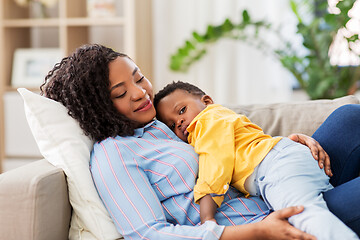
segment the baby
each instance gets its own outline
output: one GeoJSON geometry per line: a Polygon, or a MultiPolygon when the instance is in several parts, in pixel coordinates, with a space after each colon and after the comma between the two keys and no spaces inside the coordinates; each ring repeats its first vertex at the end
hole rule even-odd
{"type": "Polygon", "coordinates": [[[200,217],[202,223],[209,220],[215,221],[216,209],[221,206],[225,194],[231,185],[248,196],[253,195],[262,197],[270,209],[276,210],[295,205],[303,205],[306,209],[301,213],[290,218],[289,222],[296,227],[321,239],[358,239],[357,235],[328,210],[326,203],[323,198],[322,193],[333,188],[323,170],[318,167],[308,148],[287,138],[281,137],[273,137],[265,134],[260,127],[250,121],[246,116],[238,114],[220,105],[214,103],[211,97],[195,86],[181,81],[169,84],[156,95],[154,101],[157,112],[157,118],[165,123],[182,140],[191,144],[199,155],[199,170],[198,177],[194,190],[195,203],[200,204],[200,217]]]}

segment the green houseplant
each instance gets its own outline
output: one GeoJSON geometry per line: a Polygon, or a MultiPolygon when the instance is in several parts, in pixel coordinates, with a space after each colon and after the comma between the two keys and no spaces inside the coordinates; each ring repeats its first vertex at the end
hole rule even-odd
{"type": "MultiPolygon", "coordinates": [[[[238,23],[234,23],[227,18],[221,25],[208,25],[206,32],[202,34],[198,32],[193,32],[192,37],[185,41],[184,45],[177,50],[171,57],[170,66],[171,70],[186,72],[191,65],[202,58],[206,53],[208,48],[217,41],[222,38],[230,38],[242,41],[247,43],[253,45],[265,53],[269,53],[276,57],[286,69],[290,71],[299,83],[300,87],[304,89],[311,99],[329,98],[330,99],[347,95],[350,90],[360,78],[360,66],[335,66],[330,64],[329,49],[337,33],[340,28],[346,28],[346,24],[350,19],[348,12],[353,6],[356,0],[346,0],[338,2],[336,6],[341,12],[337,14],[332,14],[327,11],[328,6],[327,1],[319,0],[310,1],[306,0],[297,1],[291,0],[290,2],[292,11],[298,19],[297,32],[302,38],[302,45],[306,49],[306,53],[298,53],[294,48],[290,40],[281,34],[278,28],[273,27],[272,24],[266,21],[253,21],[249,14],[245,9],[242,13],[242,20],[238,23]],[[281,47],[272,47],[266,40],[262,38],[264,31],[273,34],[279,39],[281,47]],[[301,17],[305,5],[310,12],[305,19],[301,17]]],[[[354,52],[352,43],[359,42],[359,37],[357,33],[350,36],[345,37],[347,41],[349,50],[354,52]]]]}

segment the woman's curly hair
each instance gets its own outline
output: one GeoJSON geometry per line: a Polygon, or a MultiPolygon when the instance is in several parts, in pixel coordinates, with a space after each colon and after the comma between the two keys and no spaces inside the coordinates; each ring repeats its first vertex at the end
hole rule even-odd
{"type": "Polygon", "coordinates": [[[135,127],[134,122],[119,113],[111,101],[109,87],[110,83],[109,76],[109,63],[119,57],[129,57],[124,54],[116,52],[109,48],[96,44],[84,45],[78,48],[71,54],[67,57],[63,58],[60,63],[56,64],[53,69],[49,72],[40,88],[41,94],[49,98],[62,103],[68,110],[69,115],[78,121],[85,134],[97,142],[109,137],[133,135],[135,127]]]}

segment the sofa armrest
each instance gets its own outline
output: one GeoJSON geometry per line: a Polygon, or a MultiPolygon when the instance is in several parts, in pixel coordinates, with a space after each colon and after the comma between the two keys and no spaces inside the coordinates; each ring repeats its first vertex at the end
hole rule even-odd
{"type": "Polygon", "coordinates": [[[0,234],[3,239],[11,240],[14,239],[43,240],[68,239],[69,225],[70,227],[71,207],[68,198],[68,193],[65,175],[61,169],[55,167],[45,160],[40,160],[12,170],[4,173],[0,175],[0,210],[1,214],[0,223],[0,234]]]}

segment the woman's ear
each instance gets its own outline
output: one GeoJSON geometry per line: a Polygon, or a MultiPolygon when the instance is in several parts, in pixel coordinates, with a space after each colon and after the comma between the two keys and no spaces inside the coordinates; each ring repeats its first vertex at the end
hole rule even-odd
{"type": "Polygon", "coordinates": [[[212,99],[209,95],[204,95],[201,97],[201,101],[206,105],[213,104],[214,103],[212,99]]]}

